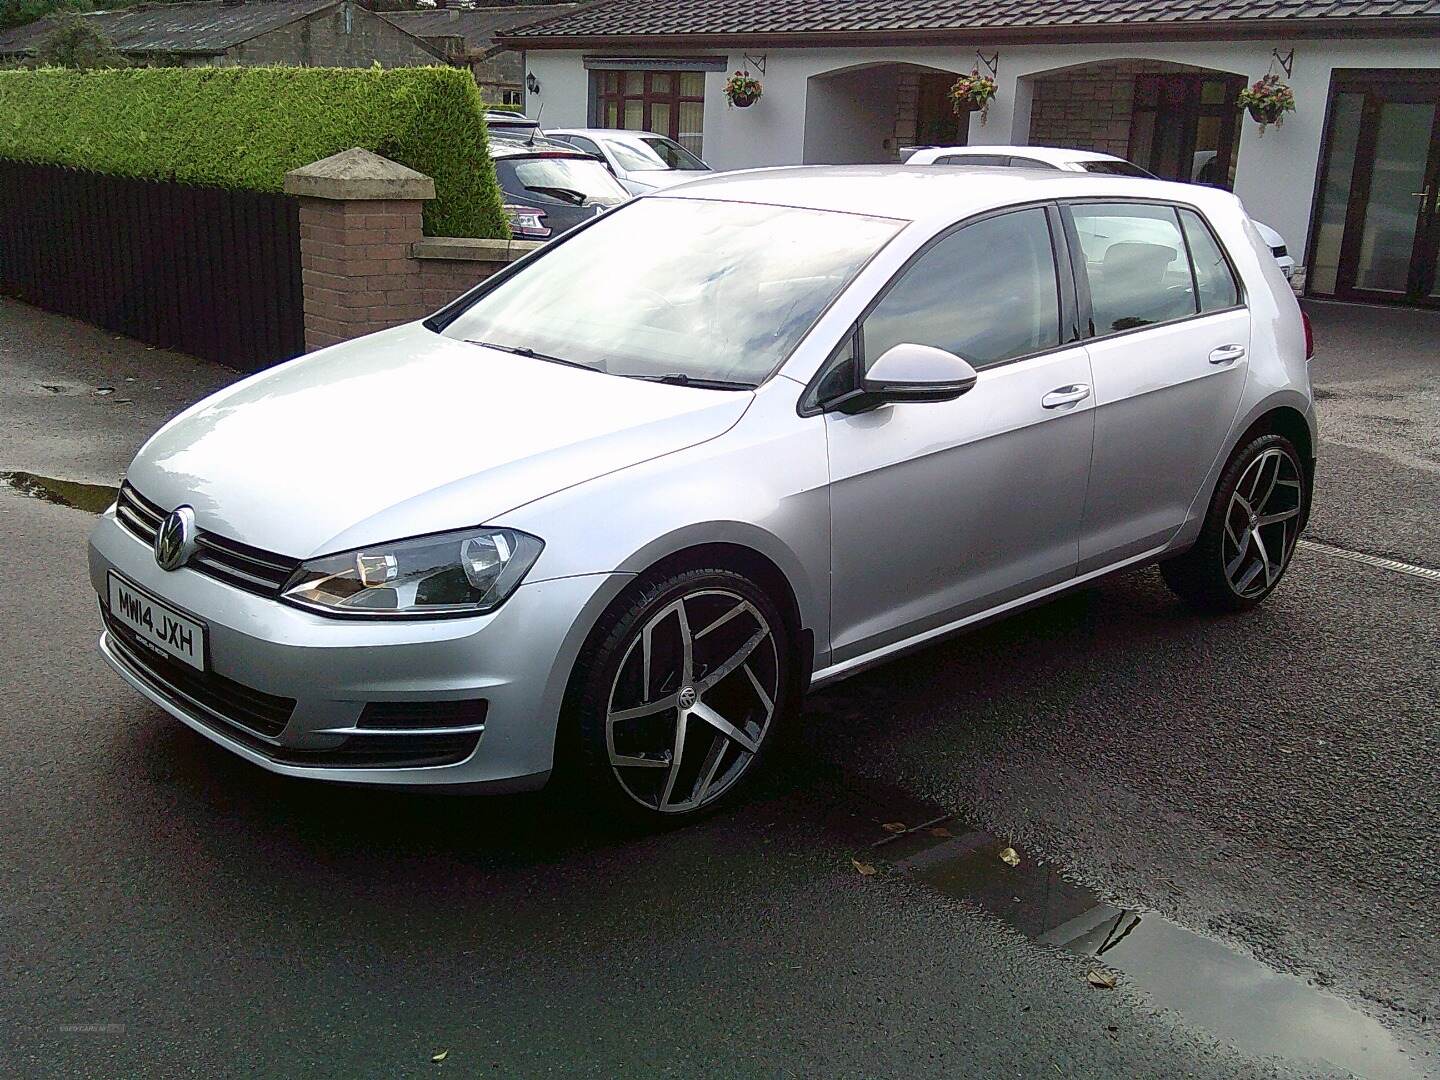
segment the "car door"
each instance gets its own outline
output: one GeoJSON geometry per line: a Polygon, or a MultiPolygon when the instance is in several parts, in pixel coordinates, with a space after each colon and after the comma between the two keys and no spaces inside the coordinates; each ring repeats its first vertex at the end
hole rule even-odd
{"type": "Polygon", "coordinates": [[[1247,374],[1250,322],[1236,275],[1213,232],[1195,210],[1147,201],[1072,202],[1064,207],[1076,262],[1082,315],[1094,334],[1088,344],[1094,379],[1095,451],[1078,553],[1081,574],[1154,550],[1168,542],[1185,520],[1235,420],[1247,374]]]}
{"type": "Polygon", "coordinates": [[[838,388],[895,343],[907,342],[944,348],[969,360],[979,373],[975,388],[950,402],[894,404],[854,415],[826,413],[832,510],[832,659],[837,665],[1066,580],[1073,575],[1093,437],[1093,408],[1088,357],[1077,339],[1070,274],[1057,278],[1057,251],[1064,262],[1064,232],[1054,206],[1031,206],[979,218],[949,231],[927,245],[875,300],[826,370],[838,388]]]}

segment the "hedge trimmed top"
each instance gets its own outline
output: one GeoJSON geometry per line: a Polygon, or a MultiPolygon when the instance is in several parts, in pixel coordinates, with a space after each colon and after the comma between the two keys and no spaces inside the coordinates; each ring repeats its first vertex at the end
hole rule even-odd
{"type": "Polygon", "coordinates": [[[481,98],[469,71],[454,68],[338,69],[283,67],[211,67],[78,71],[59,69],[0,71],[0,157],[136,177],[267,191],[281,191],[285,172],[358,145],[431,176],[437,197],[425,205],[424,226],[429,235],[496,238],[509,237],[488,145],[481,98]]]}

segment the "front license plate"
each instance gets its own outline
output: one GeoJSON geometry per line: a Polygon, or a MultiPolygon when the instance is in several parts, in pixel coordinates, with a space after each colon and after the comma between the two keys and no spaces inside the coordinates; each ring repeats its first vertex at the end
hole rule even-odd
{"type": "Polygon", "coordinates": [[[113,617],[133,630],[143,642],[200,671],[205,671],[205,626],[159,602],[111,571],[108,577],[109,608],[113,617]]]}

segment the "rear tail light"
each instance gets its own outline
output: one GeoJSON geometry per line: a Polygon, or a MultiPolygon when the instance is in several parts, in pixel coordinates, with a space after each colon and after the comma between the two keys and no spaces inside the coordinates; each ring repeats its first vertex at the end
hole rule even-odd
{"type": "Polygon", "coordinates": [[[544,239],[550,237],[552,230],[545,224],[546,212],[537,208],[507,204],[502,207],[508,218],[513,237],[520,239],[544,239]]]}
{"type": "Polygon", "coordinates": [[[1305,345],[1305,355],[1307,360],[1313,359],[1314,354],[1314,339],[1312,326],[1310,318],[1303,310],[1301,313],[1304,331],[1305,345]]]}

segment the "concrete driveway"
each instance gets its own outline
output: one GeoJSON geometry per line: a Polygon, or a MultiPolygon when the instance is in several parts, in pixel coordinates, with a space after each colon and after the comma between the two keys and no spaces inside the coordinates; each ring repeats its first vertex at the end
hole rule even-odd
{"type": "MultiPolygon", "coordinates": [[[[1249,617],[1201,620],[1180,609],[1150,569],[1132,573],[846,682],[809,700],[802,743],[743,808],[683,831],[644,836],[613,829],[556,799],[392,795],[285,781],[243,764],[150,707],[104,668],[93,650],[99,622],[82,561],[89,514],[0,487],[0,530],[7,542],[0,770],[0,1074],[32,1076],[1078,1076],[1425,1075],[1437,1072],[1440,862],[1434,828],[1440,800],[1440,585],[1343,556],[1346,549],[1440,568],[1439,316],[1315,304],[1324,441],[1312,535],[1280,591],[1249,617]]],[[[0,468],[114,485],[134,448],[165,416],[233,375],[0,300],[0,468]]]]}

